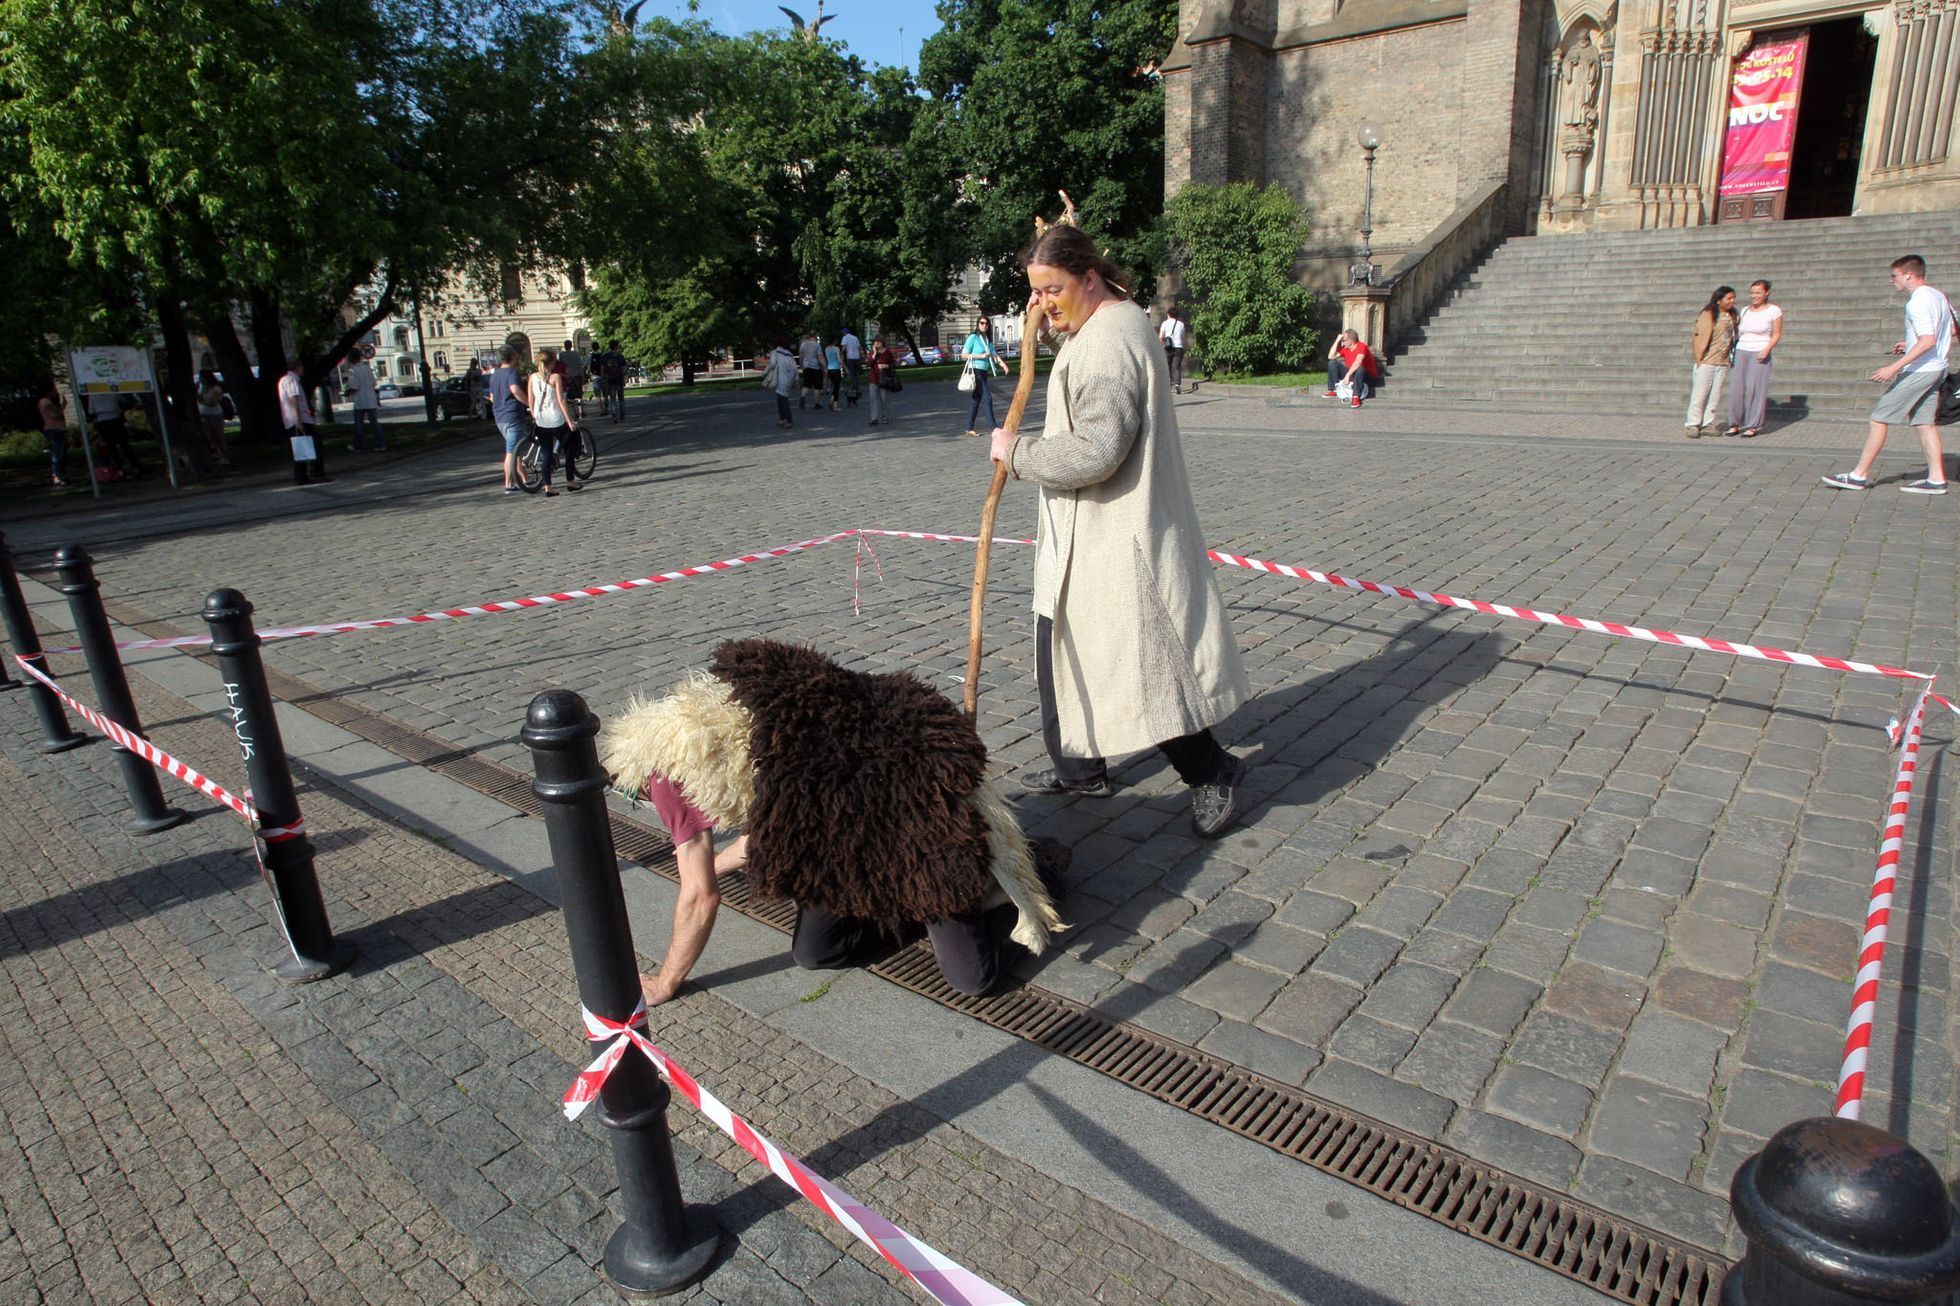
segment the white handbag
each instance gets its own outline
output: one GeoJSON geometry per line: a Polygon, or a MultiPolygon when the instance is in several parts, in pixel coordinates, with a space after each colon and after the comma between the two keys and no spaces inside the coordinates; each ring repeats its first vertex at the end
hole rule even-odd
{"type": "Polygon", "coordinates": [[[318,456],[315,439],[312,435],[301,434],[290,437],[293,459],[297,462],[308,462],[317,460],[318,456]]]}
{"type": "Polygon", "coordinates": [[[975,391],[977,384],[975,370],[969,365],[962,372],[958,382],[958,389],[960,393],[969,394],[975,391]]]}

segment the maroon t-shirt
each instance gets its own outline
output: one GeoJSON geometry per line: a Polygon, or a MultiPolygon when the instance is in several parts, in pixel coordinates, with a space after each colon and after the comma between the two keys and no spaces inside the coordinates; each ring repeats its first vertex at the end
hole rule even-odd
{"type": "Polygon", "coordinates": [[[652,803],[668,830],[675,846],[679,847],[703,832],[714,829],[714,821],[687,798],[679,785],[656,772],[649,776],[643,791],[646,799],[652,803]]]}

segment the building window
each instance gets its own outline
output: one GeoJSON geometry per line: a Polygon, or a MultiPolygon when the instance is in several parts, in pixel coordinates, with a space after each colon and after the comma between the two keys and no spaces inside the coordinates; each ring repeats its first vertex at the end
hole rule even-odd
{"type": "Polygon", "coordinates": [[[436,371],[445,372],[449,371],[449,366],[445,351],[437,350],[433,356],[433,366],[436,371]]]}

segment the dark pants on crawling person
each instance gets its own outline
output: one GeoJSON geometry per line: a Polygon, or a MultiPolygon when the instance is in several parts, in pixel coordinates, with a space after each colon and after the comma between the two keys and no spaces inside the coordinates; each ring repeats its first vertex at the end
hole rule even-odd
{"type": "MultiPolygon", "coordinates": [[[[1044,741],[1050,759],[1059,776],[1072,787],[1088,787],[1106,779],[1106,763],[1104,758],[1078,758],[1066,756],[1062,750],[1052,662],[1052,619],[1040,616],[1037,620],[1037,677],[1044,741]]],[[[1218,744],[1207,727],[1196,732],[1161,742],[1158,747],[1187,786],[1220,782],[1228,776],[1234,763],[1230,755],[1218,744]]]]}
{"type": "MultiPolygon", "coordinates": [[[[978,909],[925,925],[942,976],[951,987],[968,996],[979,996],[991,990],[1002,976],[1004,950],[1021,951],[1009,938],[1017,913],[1010,903],[990,909],[978,909]]],[[[792,942],[792,958],[800,968],[821,970],[850,968],[873,960],[893,942],[891,935],[876,922],[833,914],[815,905],[799,904],[792,942]]]]}

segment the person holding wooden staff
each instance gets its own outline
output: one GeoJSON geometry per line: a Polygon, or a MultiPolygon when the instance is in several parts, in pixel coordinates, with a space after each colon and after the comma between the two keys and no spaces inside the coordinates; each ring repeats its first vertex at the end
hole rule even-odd
{"type": "Polygon", "coordinates": [[[1105,757],[1158,747],[1193,793],[1192,824],[1199,837],[1217,838],[1234,819],[1247,765],[1219,745],[1210,729],[1237,708],[1250,693],[1236,642],[1209,560],[1183,460],[1166,360],[1145,311],[1127,296],[1124,276],[1079,228],[1065,224],[1043,228],[1023,260],[1030,279],[1029,317],[1064,338],[1048,381],[1045,429],[1038,435],[1020,436],[1010,428],[994,429],[990,455],[1016,478],[1040,486],[1034,589],[1038,685],[1049,766],[1021,777],[1029,792],[1100,795],[1110,791],[1105,757]]]}

